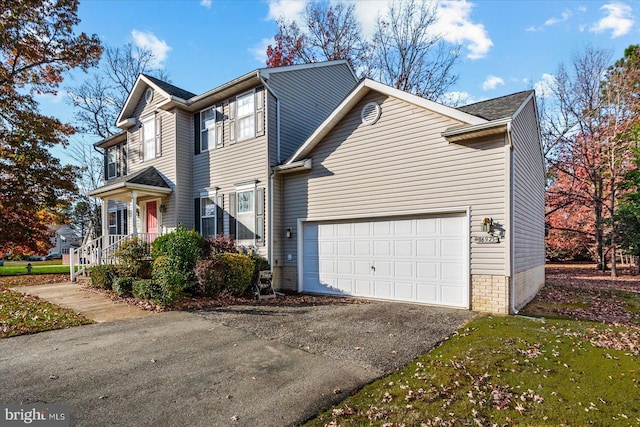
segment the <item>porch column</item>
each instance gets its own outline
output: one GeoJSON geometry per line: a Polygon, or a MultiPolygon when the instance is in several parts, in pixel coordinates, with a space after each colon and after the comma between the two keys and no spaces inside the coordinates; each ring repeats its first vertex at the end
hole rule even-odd
{"type": "Polygon", "coordinates": [[[137,194],[134,190],[131,195],[131,207],[132,229],[132,233],[134,236],[137,235],[137,194]]]}
{"type": "Polygon", "coordinates": [[[109,245],[109,223],[108,212],[109,198],[103,198],[102,214],[102,247],[105,248],[109,245]]]}

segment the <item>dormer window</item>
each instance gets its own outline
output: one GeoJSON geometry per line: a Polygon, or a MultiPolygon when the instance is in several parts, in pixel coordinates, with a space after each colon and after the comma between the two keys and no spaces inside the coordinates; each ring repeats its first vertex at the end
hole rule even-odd
{"type": "Polygon", "coordinates": [[[236,101],[237,115],[238,140],[241,140],[251,138],[255,136],[255,100],[254,91],[250,91],[237,97],[236,101]]]}

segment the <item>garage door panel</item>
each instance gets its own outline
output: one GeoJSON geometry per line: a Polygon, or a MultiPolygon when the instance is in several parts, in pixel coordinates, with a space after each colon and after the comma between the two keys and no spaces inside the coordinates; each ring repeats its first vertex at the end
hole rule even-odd
{"type": "Polygon", "coordinates": [[[397,281],[394,284],[395,295],[395,299],[403,300],[408,301],[415,300],[414,287],[414,283],[397,281]]]}
{"type": "Polygon", "coordinates": [[[422,280],[429,280],[438,279],[439,271],[438,264],[434,262],[417,262],[417,279],[422,280]]]}
{"type": "Polygon", "coordinates": [[[352,242],[350,241],[338,241],[337,244],[337,252],[338,256],[351,256],[352,254],[352,242]]]}
{"type": "Polygon", "coordinates": [[[414,276],[413,262],[405,261],[395,261],[394,264],[394,271],[396,277],[406,277],[410,278],[414,276]]]}
{"type": "Polygon", "coordinates": [[[432,303],[438,303],[438,288],[437,284],[433,283],[419,283],[416,287],[417,295],[417,299],[419,302],[432,303]]]}
{"type": "Polygon", "coordinates": [[[346,222],[309,223],[303,225],[303,254],[304,258],[303,291],[331,293],[455,306],[468,307],[469,294],[468,275],[468,219],[466,215],[446,215],[439,217],[388,219],[375,221],[369,220],[346,222]]]}
{"type": "Polygon", "coordinates": [[[359,256],[368,256],[372,254],[371,247],[371,242],[369,241],[357,241],[355,242],[354,243],[354,255],[359,256]]]}
{"type": "Polygon", "coordinates": [[[385,298],[394,298],[393,287],[393,283],[389,281],[375,281],[374,288],[374,292],[376,297],[385,298]]]}
{"type": "Polygon", "coordinates": [[[417,248],[416,249],[416,255],[419,257],[436,257],[438,254],[438,247],[436,239],[419,239],[416,243],[417,248]]]}
{"type": "Polygon", "coordinates": [[[373,243],[373,250],[374,248],[373,255],[376,256],[387,256],[391,255],[391,241],[389,240],[375,240],[373,243]]]}

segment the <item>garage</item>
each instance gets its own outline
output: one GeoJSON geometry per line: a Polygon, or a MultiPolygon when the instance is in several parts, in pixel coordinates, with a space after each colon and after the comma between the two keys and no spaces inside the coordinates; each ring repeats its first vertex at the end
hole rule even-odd
{"type": "Polygon", "coordinates": [[[346,295],[469,308],[468,240],[468,221],[466,213],[433,216],[405,217],[340,221],[317,221],[302,222],[301,262],[299,274],[301,291],[313,293],[346,295]]]}

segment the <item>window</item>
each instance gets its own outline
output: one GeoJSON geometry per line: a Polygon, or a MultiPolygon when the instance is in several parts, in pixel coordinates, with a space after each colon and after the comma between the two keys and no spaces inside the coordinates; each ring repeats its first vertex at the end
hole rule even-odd
{"type": "Polygon", "coordinates": [[[142,122],[142,147],[144,154],[144,161],[152,159],[156,157],[156,136],[155,117],[152,116],[142,122]]]}
{"type": "Polygon", "coordinates": [[[201,234],[205,237],[215,236],[217,233],[216,227],[217,221],[216,214],[217,208],[214,195],[209,195],[201,198],[201,234]]]}
{"type": "Polygon", "coordinates": [[[107,179],[109,179],[117,177],[117,156],[118,152],[117,147],[112,147],[107,150],[107,179]]]}
{"type": "Polygon", "coordinates": [[[106,179],[110,179],[126,175],[127,171],[126,162],[127,164],[127,158],[126,154],[127,146],[126,144],[121,144],[116,146],[108,148],[107,151],[107,174],[106,179]]]}
{"type": "Polygon", "coordinates": [[[237,191],[237,232],[236,239],[239,241],[249,241],[253,244],[255,233],[255,215],[254,190],[252,187],[250,190],[237,191]]]}
{"type": "Polygon", "coordinates": [[[255,136],[255,115],[254,90],[245,94],[238,96],[236,100],[237,116],[238,140],[250,138],[255,136]]]}
{"type": "Polygon", "coordinates": [[[205,110],[201,111],[200,116],[200,121],[201,127],[200,131],[201,133],[200,137],[201,151],[206,151],[215,147],[216,141],[216,111],[214,107],[212,107],[205,110]]]}
{"type": "Polygon", "coordinates": [[[108,233],[109,235],[113,235],[118,234],[117,231],[117,211],[115,210],[110,210],[108,213],[108,233]]]}

